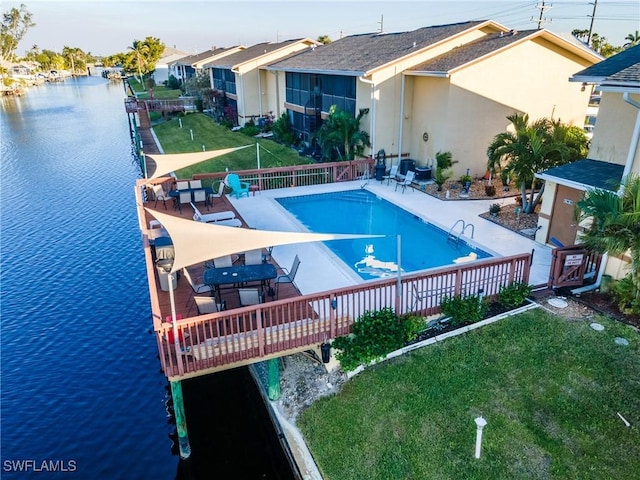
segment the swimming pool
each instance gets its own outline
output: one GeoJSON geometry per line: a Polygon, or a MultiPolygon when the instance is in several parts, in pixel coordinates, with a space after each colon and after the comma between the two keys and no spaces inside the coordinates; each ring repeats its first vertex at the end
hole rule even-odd
{"type": "Polygon", "coordinates": [[[365,280],[397,275],[397,234],[401,235],[402,250],[401,255],[402,272],[410,272],[452,264],[454,260],[474,252],[478,258],[489,258],[490,254],[462,240],[458,242],[447,240],[448,232],[441,229],[402,209],[366,190],[361,189],[339,192],[279,198],[275,200],[311,232],[369,234],[381,234],[387,237],[356,240],[326,242],[326,246],[365,280]]]}

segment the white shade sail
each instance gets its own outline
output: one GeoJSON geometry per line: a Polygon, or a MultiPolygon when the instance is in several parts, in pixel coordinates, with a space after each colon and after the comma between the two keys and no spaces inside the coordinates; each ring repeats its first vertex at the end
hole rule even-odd
{"type": "Polygon", "coordinates": [[[172,273],[188,266],[215,258],[223,256],[271,246],[320,241],[385,237],[384,235],[336,234],[273,231],[230,227],[188,220],[159,212],[148,208],[144,208],[158,220],[167,231],[172,240],[175,254],[172,269],[172,273]]]}
{"type": "Polygon", "coordinates": [[[151,159],[157,164],[154,173],[147,179],[151,179],[163,176],[169,173],[203,161],[215,158],[232,152],[238,150],[253,146],[254,145],[247,145],[245,146],[209,151],[175,154],[145,154],[145,156],[151,159]]]}

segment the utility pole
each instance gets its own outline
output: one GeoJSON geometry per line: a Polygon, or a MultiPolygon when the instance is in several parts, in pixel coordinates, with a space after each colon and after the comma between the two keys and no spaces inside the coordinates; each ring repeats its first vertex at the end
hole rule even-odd
{"type": "MultiPolygon", "coordinates": [[[[537,28],[538,30],[542,28],[542,25],[546,22],[551,22],[551,20],[547,20],[547,18],[543,16],[546,9],[548,9],[552,8],[552,5],[547,5],[545,4],[545,0],[542,0],[541,4],[537,4],[536,7],[540,9],[540,13],[539,17],[537,21],[537,28]]],[[[536,21],[532,16],[531,21],[536,21]]]]}
{"type": "Polygon", "coordinates": [[[378,22],[380,25],[380,33],[384,33],[383,22],[383,16],[381,13],[381,18],[380,22],[378,22]]]}
{"type": "Polygon", "coordinates": [[[593,30],[593,26],[595,18],[597,5],[597,0],[594,0],[593,7],[593,11],[591,17],[590,25],[589,30],[587,41],[587,46],[591,47],[591,41],[593,30]]]}

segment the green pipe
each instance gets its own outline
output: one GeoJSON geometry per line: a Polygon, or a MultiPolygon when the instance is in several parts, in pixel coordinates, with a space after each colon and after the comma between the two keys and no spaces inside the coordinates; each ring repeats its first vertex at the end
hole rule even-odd
{"type": "Polygon", "coordinates": [[[173,400],[174,412],[178,436],[180,456],[182,459],[186,459],[190,457],[191,453],[187,429],[186,418],[185,414],[182,389],[181,382],[177,381],[170,382],[173,400]]]}
{"type": "Polygon", "coordinates": [[[274,401],[279,400],[281,393],[280,384],[279,358],[274,358],[267,361],[268,367],[268,396],[269,400],[274,401]]]}

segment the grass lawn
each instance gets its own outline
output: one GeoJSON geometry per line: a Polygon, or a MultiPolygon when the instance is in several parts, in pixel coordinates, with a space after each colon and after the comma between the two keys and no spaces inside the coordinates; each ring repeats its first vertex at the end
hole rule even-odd
{"type": "Polygon", "coordinates": [[[597,320],[606,327],[602,332],[594,331],[586,321],[568,321],[539,308],[369,368],[346,383],[338,395],[319,400],[301,414],[298,424],[325,479],[381,479],[492,479],[639,479],[640,465],[640,338],[632,328],[602,317],[597,320]],[[474,418],[481,415],[489,422],[484,429],[481,459],[474,459],[476,428],[474,418]],[[616,345],[613,339],[619,336],[628,339],[629,346],[616,345]],[[628,429],[616,413],[621,413],[632,425],[628,429]]]}
{"type": "MultiPolygon", "coordinates": [[[[168,89],[163,85],[159,84],[153,87],[154,95],[154,99],[177,99],[182,93],[180,89],[168,89]]],[[[137,94],[137,98],[142,100],[151,98],[150,97],[149,93],[146,89],[137,79],[136,77],[129,77],[128,80],[131,87],[133,91],[137,94]]]]}
{"type": "Polygon", "coordinates": [[[228,129],[217,124],[210,118],[203,114],[196,113],[181,116],[182,129],[178,117],[153,127],[165,153],[183,153],[201,151],[204,144],[206,150],[214,150],[247,145],[251,147],[203,162],[181,170],[175,174],[180,178],[188,178],[197,173],[217,172],[224,171],[226,167],[231,171],[236,171],[257,168],[256,142],[260,142],[260,160],[261,168],[278,167],[311,163],[308,159],[299,155],[296,151],[290,148],[269,140],[252,138],[238,132],[233,132],[228,129]],[[191,140],[191,131],[193,131],[193,140],[191,140]]]}

